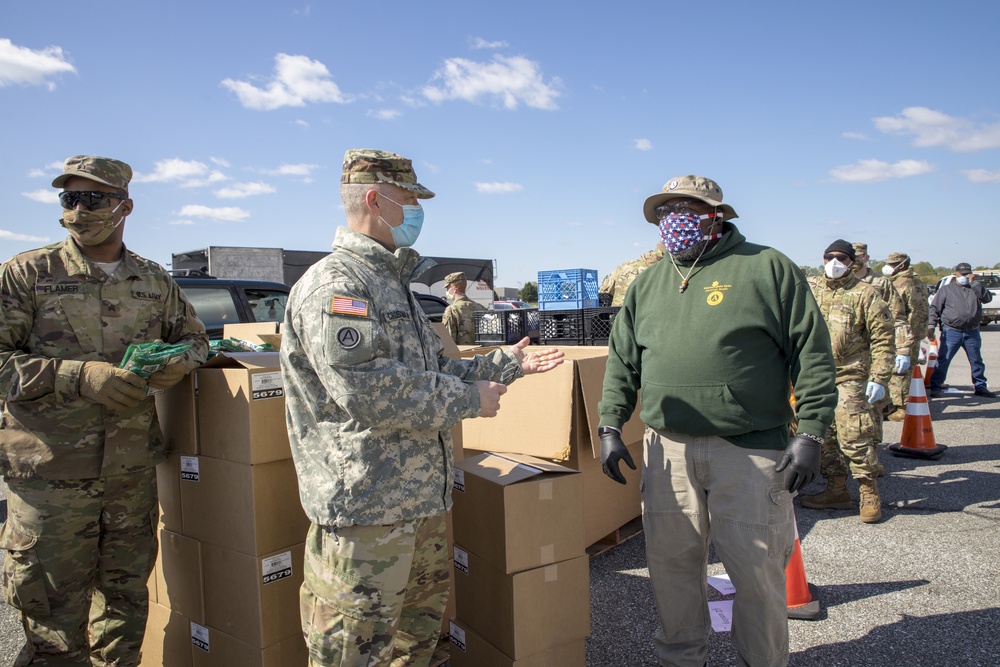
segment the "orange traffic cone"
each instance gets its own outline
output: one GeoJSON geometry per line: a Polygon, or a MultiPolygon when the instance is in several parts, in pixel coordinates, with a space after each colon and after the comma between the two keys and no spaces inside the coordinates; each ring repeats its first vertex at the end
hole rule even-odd
{"type": "Polygon", "coordinates": [[[901,436],[900,443],[889,445],[888,449],[895,455],[922,458],[935,459],[941,456],[947,447],[936,443],[933,432],[929,407],[919,364],[914,367],[905,413],[901,436]]]}
{"type": "Polygon", "coordinates": [[[925,374],[923,384],[925,388],[930,387],[931,377],[937,365],[937,354],[938,348],[936,339],[929,341],[925,374]]]}
{"type": "Polygon", "coordinates": [[[786,602],[788,610],[788,618],[802,620],[816,620],[820,615],[821,611],[817,587],[807,582],[797,526],[793,513],[793,523],[795,527],[795,536],[793,554],[786,568],[786,602]]]}

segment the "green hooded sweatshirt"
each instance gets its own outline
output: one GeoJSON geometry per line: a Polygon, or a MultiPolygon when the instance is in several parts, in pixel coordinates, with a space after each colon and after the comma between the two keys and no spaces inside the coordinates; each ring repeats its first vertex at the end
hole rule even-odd
{"type": "MultiPolygon", "coordinates": [[[[695,265],[684,293],[680,292],[682,279],[669,257],[644,271],[633,283],[612,328],[600,412],[601,425],[620,427],[630,418],[642,389],[641,419],[647,426],[664,433],[722,437],[740,447],[781,450],[787,445],[793,412],[789,403],[790,387],[794,386],[800,433],[824,437],[837,405],[836,372],[828,329],[801,270],[790,259],[772,248],[749,243],[733,224],[726,222],[723,237],[695,265]]],[[[686,276],[692,262],[677,262],[677,267],[686,276]]]]}

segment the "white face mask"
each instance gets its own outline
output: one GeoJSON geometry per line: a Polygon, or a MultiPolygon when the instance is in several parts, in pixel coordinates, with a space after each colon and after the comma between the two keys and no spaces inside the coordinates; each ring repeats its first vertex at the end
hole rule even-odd
{"type": "Polygon", "coordinates": [[[956,278],[956,282],[961,285],[965,286],[969,284],[970,280],[969,276],[964,275],[956,278]]]}
{"type": "Polygon", "coordinates": [[[884,264],[881,270],[882,274],[887,277],[891,277],[895,272],[895,267],[888,264],[884,264]]]}
{"type": "Polygon", "coordinates": [[[849,268],[848,266],[835,259],[833,259],[826,263],[824,269],[826,276],[831,279],[837,279],[843,276],[848,272],[849,268]]]}

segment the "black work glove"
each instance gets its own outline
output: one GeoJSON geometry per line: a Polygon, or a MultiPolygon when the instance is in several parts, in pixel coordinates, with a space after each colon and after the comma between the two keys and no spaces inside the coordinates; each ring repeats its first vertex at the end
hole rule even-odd
{"type": "Polygon", "coordinates": [[[819,474],[821,458],[821,444],[817,441],[804,435],[796,435],[789,442],[781,460],[775,468],[775,472],[782,472],[787,466],[789,470],[786,487],[790,493],[795,493],[810,483],[819,474]]]}
{"type": "Polygon", "coordinates": [[[601,458],[602,468],[605,474],[616,482],[625,485],[626,481],[619,469],[619,462],[624,461],[632,470],[636,470],[636,466],[622,439],[620,433],[611,427],[602,427],[597,430],[601,441],[601,458]]]}

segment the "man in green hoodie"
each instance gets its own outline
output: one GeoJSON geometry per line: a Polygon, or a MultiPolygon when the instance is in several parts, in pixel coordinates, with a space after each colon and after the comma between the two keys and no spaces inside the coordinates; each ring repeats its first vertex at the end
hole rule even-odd
{"type": "Polygon", "coordinates": [[[788,258],[772,248],[749,243],[730,220],[738,216],[713,180],[692,175],[672,179],[643,205],[646,220],[657,225],[668,256],[635,278],[612,329],[600,411],[601,456],[605,474],[623,484],[619,462],[636,468],[621,438],[620,427],[630,418],[642,389],[641,417],[645,425],[642,500],[647,559],[661,624],[654,639],[661,664],[701,666],[705,661],[710,627],[706,590],[707,554],[710,538],[737,590],[733,611],[732,639],[744,664],[774,666],[787,665],[788,645],[785,569],[793,550],[795,533],[791,496],[818,475],[821,445],[836,408],[835,369],[828,330],[801,270],[788,258]],[[790,383],[795,386],[798,432],[790,439],[790,383]]]}

